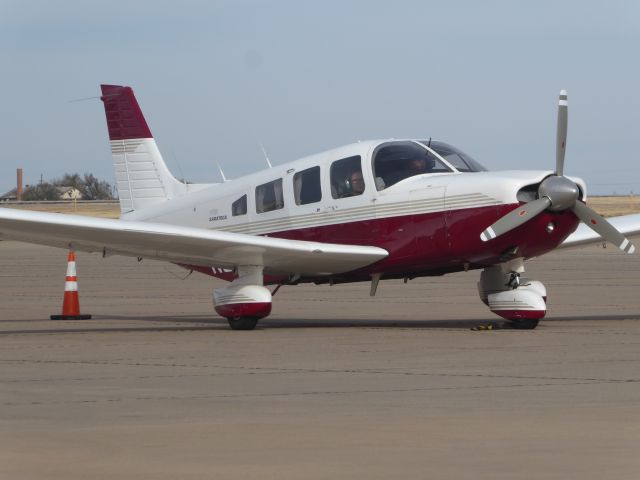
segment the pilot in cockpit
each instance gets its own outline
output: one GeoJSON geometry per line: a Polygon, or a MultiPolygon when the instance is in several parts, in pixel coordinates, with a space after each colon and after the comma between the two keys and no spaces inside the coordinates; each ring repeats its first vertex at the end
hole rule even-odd
{"type": "Polygon", "coordinates": [[[435,158],[426,151],[417,151],[413,150],[404,158],[396,158],[383,164],[382,162],[378,163],[378,171],[380,174],[376,181],[378,190],[388,187],[404,179],[423,174],[432,173],[436,164],[435,158]]]}
{"type": "Polygon", "coordinates": [[[407,170],[411,174],[407,176],[412,176],[431,172],[435,164],[435,159],[425,151],[423,155],[412,158],[408,163],[407,170]]]}

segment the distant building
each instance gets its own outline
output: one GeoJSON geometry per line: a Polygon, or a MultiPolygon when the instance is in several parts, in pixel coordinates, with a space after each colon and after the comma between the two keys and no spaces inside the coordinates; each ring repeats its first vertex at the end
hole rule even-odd
{"type": "MultiPolygon", "coordinates": [[[[74,187],[66,186],[56,187],[60,200],[82,200],[82,194],[79,190],[74,187]]],[[[15,188],[0,196],[0,202],[11,202],[17,200],[16,192],[16,188],[15,188]]]]}
{"type": "Polygon", "coordinates": [[[80,191],[74,187],[61,186],[56,188],[59,194],[60,200],[78,200],[82,199],[82,195],[80,191]]]}
{"type": "Polygon", "coordinates": [[[18,189],[14,188],[13,189],[1,196],[0,197],[0,202],[5,202],[16,201],[17,199],[17,190],[18,189]]]}

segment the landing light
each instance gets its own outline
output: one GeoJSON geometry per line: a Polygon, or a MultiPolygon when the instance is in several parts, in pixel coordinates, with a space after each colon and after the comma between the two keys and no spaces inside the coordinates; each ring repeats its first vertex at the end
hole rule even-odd
{"type": "Polygon", "coordinates": [[[552,233],[555,229],[555,223],[553,222],[549,222],[546,227],[547,234],[548,233],[552,233]]]}

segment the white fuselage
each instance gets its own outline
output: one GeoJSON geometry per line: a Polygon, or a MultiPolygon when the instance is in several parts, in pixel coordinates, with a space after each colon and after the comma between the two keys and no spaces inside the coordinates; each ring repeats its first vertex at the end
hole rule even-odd
{"type": "MultiPolygon", "coordinates": [[[[457,172],[424,174],[408,178],[378,192],[373,175],[372,158],[373,150],[384,141],[368,141],[351,144],[304,158],[223,183],[203,187],[199,185],[195,191],[140,210],[124,214],[122,218],[128,220],[141,220],[258,235],[358,221],[488,206],[519,203],[516,194],[521,187],[541,182],[551,171],[512,171],[463,173],[457,172]],[[332,162],[354,156],[361,156],[365,189],[361,195],[335,199],[330,184],[330,170],[332,162]],[[298,206],[294,200],[294,174],[313,167],[320,167],[321,201],[298,206]],[[283,208],[258,214],[256,207],[256,186],[282,178],[283,208]],[[246,194],[246,214],[232,216],[232,204],[246,194]]],[[[578,180],[584,190],[584,183],[578,180]]]]}

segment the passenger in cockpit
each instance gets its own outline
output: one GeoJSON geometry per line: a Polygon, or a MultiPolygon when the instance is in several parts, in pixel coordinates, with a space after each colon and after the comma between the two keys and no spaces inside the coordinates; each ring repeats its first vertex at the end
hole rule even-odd
{"type": "Polygon", "coordinates": [[[349,182],[351,187],[351,195],[354,196],[362,194],[364,192],[365,186],[363,176],[361,170],[355,170],[350,176],[349,182]]]}

